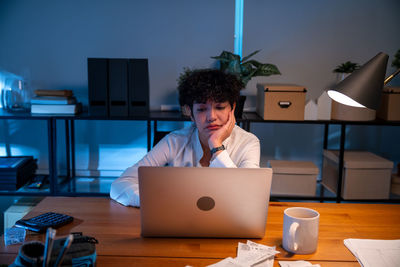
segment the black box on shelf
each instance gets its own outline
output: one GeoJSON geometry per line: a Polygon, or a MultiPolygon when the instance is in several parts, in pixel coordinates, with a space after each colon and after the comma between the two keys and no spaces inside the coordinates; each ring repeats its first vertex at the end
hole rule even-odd
{"type": "Polygon", "coordinates": [[[88,58],[87,62],[88,66],[88,82],[89,104],[89,113],[92,115],[104,116],[108,116],[109,112],[108,99],[108,59],[104,58],[88,58]]]}
{"type": "Polygon", "coordinates": [[[130,59],[129,62],[129,116],[146,116],[149,112],[149,78],[148,63],[148,59],[130,59]]]}
{"type": "Polygon", "coordinates": [[[149,112],[149,80],[148,59],[100,58],[88,58],[88,80],[89,102],[89,113],[92,115],[111,117],[124,116],[146,116],[149,112]]]}
{"type": "Polygon", "coordinates": [[[35,174],[37,168],[37,164],[35,159],[31,156],[18,156],[14,157],[0,157],[0,190],[10,190],[12,191],[17,190],[26,184],[35,174]]]}
{"type": "Polygon", "coordinates": [[[109,116],[128,116],[128,59],[109,59],[108,69],[109,81],[109,97],[108,101],[109,109],[109,116]]]}

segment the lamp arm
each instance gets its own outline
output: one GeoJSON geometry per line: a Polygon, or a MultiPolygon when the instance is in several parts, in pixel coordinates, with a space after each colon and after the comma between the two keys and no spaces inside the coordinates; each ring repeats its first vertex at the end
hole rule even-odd
{"type": "Polygon", "coordinates": [[[400,68],[398,69],[384,80],[384,85],[385,85],[391,81],[396,75],[400,73],[400,68]]]}

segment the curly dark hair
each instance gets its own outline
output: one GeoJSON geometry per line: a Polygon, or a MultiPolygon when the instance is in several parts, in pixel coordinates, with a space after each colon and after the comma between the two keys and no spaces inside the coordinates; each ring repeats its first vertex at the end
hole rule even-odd
{"type": "Polygon", "coordinates": [[[192,109],[194,103],[205,103],[209,100],[212,100],[216,102],[223,102],[228,101],[232,107],[238,100],[240,94],[240,90],[244,87],[243,83],[235,76],[216,69],[198,69],[196,70],[186,70],[185,74],[180,78],[178,87],[179,95],[179,102],[181,106],[187,105],[192,109]]]}

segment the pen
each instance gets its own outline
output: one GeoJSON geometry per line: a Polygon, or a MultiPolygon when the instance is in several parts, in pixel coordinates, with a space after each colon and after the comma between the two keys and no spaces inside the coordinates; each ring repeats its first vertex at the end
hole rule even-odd
{"type": "Polygon", "coordinates": [[[55,267],[60,266],[62,262],[64,257],[73,241],[74,237],[71,233],[66,239],[62,248],[60,252],[54,265],[55,267]]]}
{"type": "Polygon", "coordinates": [[[50,259],[53,246],[54,239],[56,234],[56,230],[48,227],[46,235],[46,239],[44,251],[43,263],[43,267],[47,267],[49,264],[50,259]]]}

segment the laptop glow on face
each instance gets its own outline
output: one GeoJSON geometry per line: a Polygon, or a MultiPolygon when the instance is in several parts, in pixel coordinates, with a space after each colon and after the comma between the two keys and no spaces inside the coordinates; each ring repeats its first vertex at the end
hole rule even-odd
{"type": "Polygon", "coordinates": [[[141,206],[141,236],[186,237],[210,237],[233,238],[264,238],[272,177],[272,169],[266,168],[204,168],[182,167],[139,167],[139,190],[141,206]]]}

